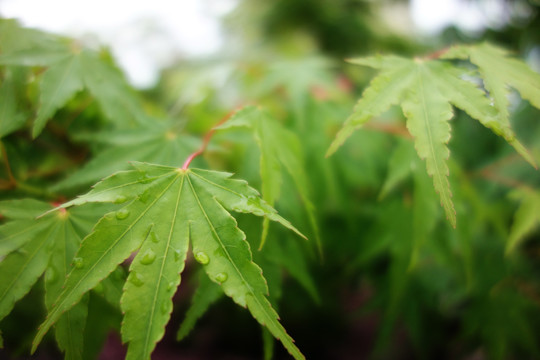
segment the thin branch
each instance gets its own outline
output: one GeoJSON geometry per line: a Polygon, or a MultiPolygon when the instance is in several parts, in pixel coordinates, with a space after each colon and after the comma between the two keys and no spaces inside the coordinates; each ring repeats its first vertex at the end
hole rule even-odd
{"type": "Polygon", "coordinates": [[[427,55],[423,57],[424,59],[431,60],[437,59],[441,57],[445,53],[449,50],[449,46],[445,48],[441,49],[427,55]]]}
{"type": "Polygon", "coordinates": [[[218,123],[214,125],[204,137],[201,147],[190,155],[188,157],[185,161],[182,167],[182,170],[187,170],[189,166],[193,159],[202,154],[206,149],[212,137],[215,132],[216,128],[225,123],[237,110],[233,110],[221,119],[218,123]]]}
{"type": "Polygon", "coordinates": [[[3,159],[4,159],[8,180],[7,184],[8,184],[13,188],[17,187],[17,182],[15,179],[11,169],[8,157],[7,152],[3,143],[1,141],[0,144],[0,150],[2,154],[3,159]]]}
{"type": "Polygon", "coordinates": [[[378,123],[374,122],[370,122],[363,125],[364,128],[386,133],[400,136],[407,139],[412,139],[413,137],[404,126],[401,126],[392,124],[378,123]]]}
{"type": "Polygon", "coordinates": [[[534,191],[534,189],[528,184],[522,182],[518,180],[506,177],[498,174],[493,171],[485,169],[479,172],[478,172],[476,176],[479,177],[513,188],[520,188],[529,190],[534,191]]]}

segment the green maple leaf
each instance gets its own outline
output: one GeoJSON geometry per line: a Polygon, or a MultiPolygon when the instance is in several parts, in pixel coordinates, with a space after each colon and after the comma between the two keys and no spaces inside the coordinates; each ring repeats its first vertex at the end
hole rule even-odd
{"type": "MultiPolygon", "coordinates": [[[[393,105],[400,105],[407,120],[407,128],[414,138],[416,150],[419,156],[426,161],[427,172],[433,179],[435,190],[439,194],[441,203],[452,226],[456,226],[456,218],[448,176],[449,169],[446,162],[449,156],[447,144],[450,139],[450,126],[448,122],[453,116],[452,105],[461,109],[498,134],[497,126],[500,116],[496,107],[492,106],[484,93],[471,82],[464,80],[465,71],[447,62],[438,60],[410,59],[394,56],[380,56],[350,60],[355,64],[369,66],[382,71],[374,78],[355,107],[353,114],[349,117],[329,148],[327,155],[334,153],[354,131],[372,118],[386,111],[393,105]]],[[[528,161],[535,166],[534,161],[515,137],[508,126],[505,139],[528,161]]]]}
{"type": "Polygon", "coordinates": [[[200,276],[199,285],[192,298],[191,305],[186,313],[185,317],[178,330],[176,337],[178,341],[179,341],[187,337],[194,327],[199,318],[207,311],[209,307],[223,296],[223,292],[220,290],[218,285],[210,280],[207,276],[200,276]]]}
{"type": "Polygon", "coordinates": [[[298,121],[297,126],[304,131],[309,124],[307,121],[306,107],[310,96],[310,91],[317,87],[331,88],[334,84],[334,79],[330,70],[333,66],[332,60],[322,57],[310,57],[312,58],[292,59],[286,59],[279,61],[273,61],[265,72],[266,76],[259,81],[255,87],[254,92],[257,94],[264,94],[278,90],[285,90],[290,99],[290,103],[296,119],[298,121]]]}
{"type": "Polygon", "coordinates": [[[63,52],[64,46],[63,40],[61,37],[43,32],[38,30],[21,27],[19,23],[13,19],[0,19],[0,50],[2,62],[5,60],[9,61],[11,55],[16,53],[20,55],[23,51],[28,51],[30,59],[37,48],[41,50],[43,58],[48,58],[47,54],[63,52]]]}
{"type": "Polygon", "coordinates": [[[511,195],[512,198],[520,200],[521,204],[515,214],[513,223],[510,232],[506,249],[507,254],[512,253],[526,237],[529,234],[537,227],[540,222],[540,193],[529,189],[524,188],[520,189],[516,189],[511,195]]]}
{"type": "Polygon", "coordinates": [[[178,159],[185,158],[199,146],[200,141],[184,134],[179,134],[173,122],[166,122],[152,121],[151,126],[141,126],[135,129],[108,131],[83,137],[79,136],[77,140],[84,140],[99,144],[99,149],[106,148],[99,152],[83,166],[63,180],[54,185],[51,190],[55,191],[93,183],[116,171],[130,168],[128,161],[149,162],[172,166],[178,165],[178,159]]]}
{"type": "Polygon", "coordinates": [[[104,216],[85,239],[76,255],[79,265],[68,275],[63,290],[35,338],[33,349],[38,345],[44,335],[61,314],[78,302],[83,294],[94,287],[133,252],[138,251],[130,267],[130,273],[124,287],[121,303],[124,318],[122,328],[123,341],[129,343],[127,358],[149,359],[157,341],[161,339],[172,309],[172,297],[178,285],[190,242],[195,259],[204,265],[204,270],[213,281],[220,283],[224,292],[240,305],[248,308],[254,318],[269,329],[296,359],[304,358],[279,322],[277,313],[273,310],[265,296],[268,290],[260,269],[252,260],[251,252],[243,234],[228,211],[245,212],[267,217],[302,235],[287,221],[278,215],[274,209],[259,198],[257,192],[242,181],[230,179],[231,174],[195,169],[186,170],[170,167],[134,162],[135,170],[117,173],[97,184],[91,192],[63,205],[65,207],[91,202],[118,202],[129,201],[122,209],[104,216]]]}
{"type": "MultiPolygon", "coordinates": [[[[47,68],[40,78],[40,103],[32,131],[34,137],[38,136],[47,122],[52,116],[81,90],[87,89],[98,103],[105,116],[118,126],[126,128],[136,124],[144,124],[144,119],[141,105],[119,70],[101,58],[95,52],[84,49],[80,49],[78,44],[68,42],[59,37],[53,39],[35,47],[24,47],[7,53],[0,56],[0,64],[7,65],[34,66],[43,66],[47,68]]],[[[29,33],[35,37],[34,30],[29,33]]],[[[47,38],[51,37],[44,34],[43,37],[47,38]]]]}
{"type": "MultiPolygon", "coordinates": [[[[97,219],[95,206],[66,210],[45,216],[34,221],[35,217],[51,209],[51,205],[35,200],[0,201],[0,214],[12,221],[0,226],[0,237],[2,241],[0,248],[0,257],[4,257],[0,263],[0,319],[6,316],[17,302],[29,291],[41,275],[45,273],[45,305],[50,309],[53,301],[59,294],[65,277],[71,268],[70,264],[82,238],[86,234],[97,219]]],[[[56,324],[55,333],[57,342],[61,350],[65,351],[66,359],[82,359],[83,341],[83,330],[87,314],[86,299],[63,315],[56,324]]]]}
{"type": "Polygon", "coordinates": [[[511,128],[509,119],[510,115],[508,110],[510,103],[509,99],[510,87],[516,89],[524,99],[528,100],[533,106],[540,109],[540,75],[527,66],[523,61],[509,57],[510,53],[503,49],[486,43],[473,46],[454,46],[444,53],[443,58],[451,59],[456,58],[469,60],[478,67],[478,71],[498,113],[492,121],[485,125],[492,129],[495,133],[503,137],[510,144],[530,163],[536,167],[535,161],[521,144],[515,139],[515,135],[511,128]]]}
{"type": "Polygon", "coordinates": [[[492,45],[488,43],[484,43],[474,46],[454,46],[444,53],[443,58],[450,59],[455,59],[455,58],[468,60],[478,67],[478,71],[491,98],[500,115],[497,119],[500,127],[496,129],[501,135],[505,136],[512,137],[512,133],[508,133],[510,125],[508,119],[510,115],[508,110],[510,103],[508,96],[510,91],[510,87],[516,89],[524,99],[528,100],[533,106],[540,108],[540,74],[534,71],[522,61],[518,59],[510,57],[510,52],[506,50],[492,45]]]}
{"type": "MultiPolygon", "coordinates": [[[[254,106],[247,106],[234,114],[226,123],[222,125],[217,129],[224,129],[240,127],[251,129],[260,151],[260,173],[262,184],[262,197],[269,205],[273,206],[275,202],[280,196],[282,181],[282,166],[286,169],[292,178],[306,209],[310,223],[314,231],[319,251],[322,253],[314,207],[309,197],[307,176],[303,166],[303,156],[299,140],[295,134],[282,127],[265,112],[254,106]]],[[[268,235],[269,225],[269,218],[264,218],[260,247],[262,248],[268,235]]]]}
{"type": "Polygon", "coordinates": [[[3,82],[0,86],[0,138],[1,138],[19,129],[25,124],[26,118],[25,116],[17,107],[16,97],[17,85],[22,83],[20,69],[11,69],[4,74],[3,82]]]}

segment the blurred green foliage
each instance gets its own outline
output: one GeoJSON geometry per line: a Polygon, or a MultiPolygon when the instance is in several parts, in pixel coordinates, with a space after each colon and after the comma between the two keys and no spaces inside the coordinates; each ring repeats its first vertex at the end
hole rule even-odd
{"type": "MultiPolygon", "coordinates": [[[[209,129],[232,111],[249,103],[259,106],[279,125],[299,138],[309,195],[317,225],[315,230],[294,178],[283,170],[279,196],[274,198],[276,209],[311,239],[305,243],[274,226],[270,226],[265,247],[253,253],[269,284],[271,303],[279,309],[285,328],[308,359],[472,359],[535,359],[540,357],[540,219],[534,213],[540,206],[540,175],[499,138],[457,109],[453,119],[449,166],[458,226],[454,230],[444,219],[439,200],[405,130],[403,113],[394,107],[357,132],[333,157],[325,158],[326,150],[375,72],[346,64],[343,57],[380,53],[410,56],[432,53],[454,44],[488,40],[510,49],[537,69],[540,44],[540,4],[533,1],[500,1],[508,10],[509,18],[473,35],[453,26],[432,37],[397,31],[385,21],[385,10],[406,5],[406,1],[302,0],[256,1],[244,0],[225,20],[228,45],[219,55],[207,60],[185,60],[165,70],[157,87],[137,94],[133,102],[142,115],[142,128],[116,118],[114,122],[88,89],[83,89],[62,105],[35,140],[30,131],[41,101],[39,80],[47,67],[39,64],[29,66],[7,65],[0,68],[0,199],[33,198],[51,202],[63,201],[86,191],[98,178],[127,167],[127,161],[151,161],[179,167],[209,129]],[[316,249],[316,230],[322,242],[322,257],[316,249]],[[3,128],[8,115],[12,128],[3,128]],[[526,15],[515,10],[526,6],[526,15]]],[[[210,284],[201,283],[194,300],[207,291],[209,302],[189,311],[179,344],[167,335],[153,354],[157,360],[171,348],[178,354],[190,354],[204,358],[261,358],[263,345],[265,357],[288,358],[286,352],[258,333],[242,311],[215,294],[210,284]],[[193,333],[188,337],[186,327],[193,326],[193,333]]],[[[260,146],[248,130],[217,130],[206,152],[192,166],[228,171],[262,191],[260,146]]],[[[31,334],[44,316],[43,291],[43,280],[39,282],[0,324],[4,345],[0,355],[14,359],[26,356],[31,334]]],[[[540,158],[540,111],[517,96],[511,96],[510,120],[517,135],[538,162],[540,158]]],[[[90,316],[85,335],[89,359],[105,341],[108,329],[119,328],[119,311],[100,294],[90,294],[90,314],[101,314],[103,323],[90,316]]],[[[0,58],[17,51],[71,41],[20,28],[14,22],[4,19],[0,24],[0,58]],[[23,33],[10,38],[8,28],[23,33]]],[[[174,335],[190,304],[190,297],[199,283],[195,263],[187,263],[187,281],[177,295],[169,333],[174,335]]],[[[237,219],[253,249],[258,249],[263,224],[241,215],[237,219]]],[[[57,354],[53,344],[38,348],[38,355],[57,354]]],[[[104,63],[114,68],[107,49],[96,53],[104,63]]]]}

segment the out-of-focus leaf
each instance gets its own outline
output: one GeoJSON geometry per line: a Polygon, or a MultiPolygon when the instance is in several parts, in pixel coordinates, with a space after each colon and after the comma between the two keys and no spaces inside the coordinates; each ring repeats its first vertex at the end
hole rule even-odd
{"type": "Polygon", "coordinates": [[[539,192],[526,189],[517,189],[510,195],[515,199],[519,199],[521,203],[515,214],[513,223],[511,229],[506,247],[506,253],[508,254],[513,252],[531,231],[533,231],[540,222],[540,194],[539,192]]]}
{"type": "Polygon", "coordinates": [[[151,127],[142,126],[133,130],[111,131],[84,137],[84,139],[102,144],[109,147],[98,153],[82,167],[66,178],[57,183],[52,187],[53,191],[71,188],[95,182],[114,172],[129,168],[129,161],[137,161],[155,163],[171,166],[180,166],[187,156],[199,146],[200,141],[190,136],[176,133],[172,124],[163,124],[156,121],[151,127]]]}
{"type": "MultiPolygon", "coordinates": [[[[3,215],[14,220],[0,226],[0,231],[11,246],[1,250],[7,255],[0,263],[0,318],[5,317],[11,310],[15,303],[27,293],[41,275],[45,272],[45,303],[47,307],[51,306],[52,299],[56,297],[61,288],[64,279],[71,267],[73,256],[83,236],[91,230],[89,226],[80,226],[78,219],[82,219],[84,224],[92,223],[91,218],[97,220],[95,206],[79,208],[67,211],[63,210],[53,214],[49,214],[34,220],[36,214],[51,209],[50,205],[34,200],[29,199],[0,202],[0,211],[3,215]]],[[[86,304],[84,300],[57,320],[55,329],[56,339],[61,350],[65,352],[67,359],[82,359],[83,340],[82,333],[86,319],[86,304]]]]}
{"type": "MultiPolygon", "coordinates": [[[[295,134],[282,127],[266,113],[260,109],[252,106],[248,106],[234,114],[225,124],[221,125],[219,129],[242,127],[251,129],[261,153],[260,158],[260,170],[262,185],[262,195],[264,200],[272,206],[280,196],[280,188],[282,184],[282,165],[293,179],[300,196],[306,208],[310,223],[315,234],[319,251],[322,251],[314,208],[309,195],[307,176],[304,167],[302,150],[298,139],[295,134]]],[[[264,219],[260,248],[262,248],[268,235],[269,219],[264,219]]]]}
{"type": "MultiPolygon", "coordinates": [[[[448,122],[453,116],[452,105],[463,110],[499,135],[503,135],[494,125],[499,115],[496,108],[492,106],[485,94],[472,83],[462,79],[464,71],[444,61],[427,59],[418,59],[411,60],[394,56],[378,56],[351,60],[352,63],[373,67],[381,70],[380,74],[374,78],[355,107],[353,114],[348,118],[329,149],[327,155],[333,154],[354,131],[372,118],[384,112],[392,105],[400,104],[407,119],[407,128],[415,139],[415,147],[420,157],[426,160],[428,174],[433,177],[433,184],[439,195],[448,220],[455,228],[456,218],[448,176],[449,170],[447,164],[449,151],[446,145],[450,139],[450,126],[448,122]]],[[[534,161],[515,137],[508,126],[504,137],[525,159],[535,166],[534,161]]]]}
{"type": "Polygon", "coordinates": [[[176,340],[180,341],[190,334],[199,318],[207,311],[209,307],[223,296],[223,293],[215,282],[211,281],[207,276],[200,276],[199,285],[193,296],[191,305],[186,314],[184,319],[181,324],[176,336],[176,340]]]}

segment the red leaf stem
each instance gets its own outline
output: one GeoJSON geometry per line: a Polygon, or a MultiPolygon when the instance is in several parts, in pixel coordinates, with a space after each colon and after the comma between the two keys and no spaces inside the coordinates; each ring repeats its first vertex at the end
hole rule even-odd
{"type": "Polygon", "coordinates": [[[206,149],[212,137],[215,132],[216,128],[225,123],[237,110],[233,110],[225,116],[208,131],[203,138],[203,142],[200,148],[188,156],[183,165],[181,170],[187,170],[189,166],[193,159],[202,154],[206,149]]]}

